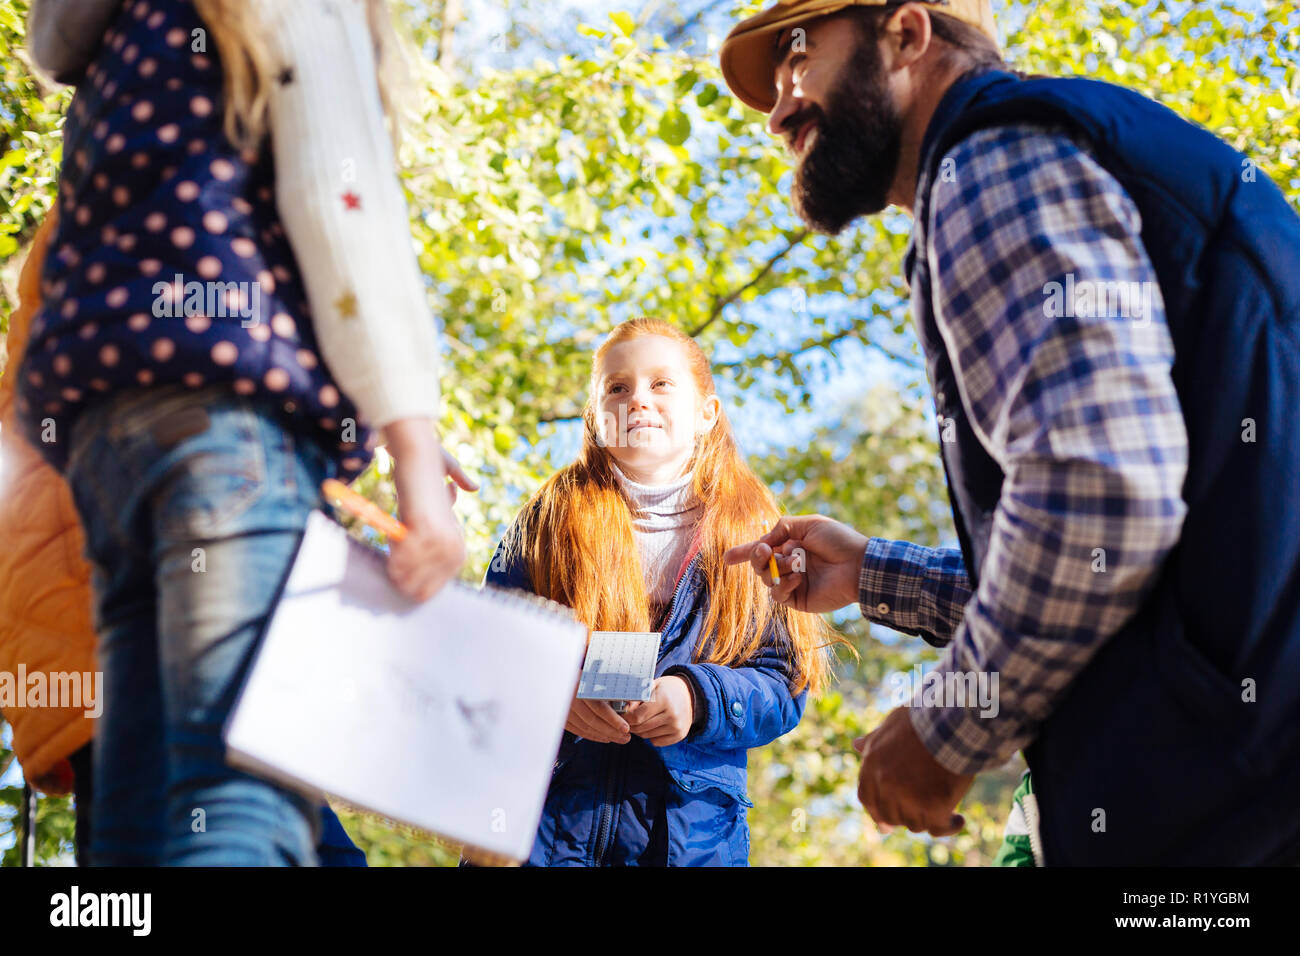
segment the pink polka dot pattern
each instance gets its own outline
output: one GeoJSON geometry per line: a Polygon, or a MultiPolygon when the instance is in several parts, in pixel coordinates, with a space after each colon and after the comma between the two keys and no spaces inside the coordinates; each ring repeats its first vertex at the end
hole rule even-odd
{"type": "MultiPolygon", "coordinates": [[[[16,373],[16,403],[24,430],[48,416],[67,426],[87,403],[127,388],[223,385],[312,429],[340,463],[341,477],[364,464],[370,432],[358,426],[355,442],[344,444],[335,422],[360,419],[354,404],[340,391],[321,360],[302,283],[275,205],[274,162],[269,145],[241,152],[230,145],[222,127],[223,77],[214,50],[191,50],[191,32],[202,26],[191,3],[124,0],[123,9],[74,95],[65,120],[66,141],[75,144],[61,170],[59,244],[41,281],[47,307],[34,317],[29,346],[16,373]]],[[[41,448],[56,466],[63,448],[41,448]]]]}
{"type": "Polygon", "coordinates": [[[213,346],[211,352],[212,360],[216,365],[225,366],[233,365],[238,357],[238,347],[232,342],[226,341],[222,341],[217,343],[213,346]]]}

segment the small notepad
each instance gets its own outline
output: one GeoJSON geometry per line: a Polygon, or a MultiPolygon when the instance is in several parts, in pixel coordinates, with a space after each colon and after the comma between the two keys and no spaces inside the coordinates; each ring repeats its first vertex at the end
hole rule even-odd
{"type": "Polygon", "coordinates": [[[310,794],[327,793],[360,807],[455,840],[493,857],[523,861],[531,850],[569,707],[587,633],[566,608],[513,592],[474,588],[453,580],[432,600],[416,604],[395,591],[387,577],[384,556],[360,544],[322,513],[314,512],[225,736],[230,761],[310,794]]]}
{"type": "Polygon", "coordinates": [[[591,635],[577,695],[579,699],[614,701],[645,701],[650,699],[661,636],[659,632],[594,631],[591,635]]]}

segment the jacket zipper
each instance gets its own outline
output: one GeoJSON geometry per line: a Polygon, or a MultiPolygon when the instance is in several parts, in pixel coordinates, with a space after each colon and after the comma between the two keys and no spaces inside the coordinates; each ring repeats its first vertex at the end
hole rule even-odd
{"type": "MultiPolygon", "coordinates": [[[[607,774],[604,800],[601,806],[597,832],[597,837],[593,855],[594,865],[603,867],[611,842],[611,833],[615,811],[614,801],[617,797],[619,772],[625,755],[621,747],[617,752],[612,753],[607,774]]],[[[692,556],[681,572],[671,601],[665,616],[657,629],[661,630],[672,621],[682,591],[698,558],[697,554],[692,556]]]]}
{"type": "Polygon", "coordinates": [[[698,553],[693,555],[680,574],[671,602],[664,616],[659,623],[656,629],[661,631],[672,621],[682,590],[690,576],[690,572],[698,560],[698,553]]]}
{"type": "Polygon", "coordinates": [[[617,780],[619,763],[623,755],[620,747],[619,751],[610,753],[609,768],[607,774],[605,794],[602,805],[594,854],[595,866],[603,866],[611,843],[610,839],[614,814],[614,801],[617,796],[617,780]]]}

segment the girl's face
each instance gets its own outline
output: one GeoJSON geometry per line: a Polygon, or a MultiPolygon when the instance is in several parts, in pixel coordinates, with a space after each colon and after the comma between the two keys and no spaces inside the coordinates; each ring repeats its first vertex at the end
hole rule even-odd
{"type": "Polygon", "coordinates": [[[674,340],[660,335],[642,335],[608,347],[597,369],[597,428],[600,439],[623,471],[633,480],[648,484],[662,484],[681,476],[694,449],[697,436],[707,433],[718,420],[721,405],[717,396],[702,397],[691,374],[686,347],[674,340]]]}

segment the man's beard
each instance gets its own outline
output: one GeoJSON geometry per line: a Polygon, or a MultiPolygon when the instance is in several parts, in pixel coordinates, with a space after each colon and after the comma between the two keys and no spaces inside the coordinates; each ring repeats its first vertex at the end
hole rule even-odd
{"type": "Polygon", "coordinates": [[[888,92],[876,42],[862,41],[842,79],[828,97],[826,112],[813,105],[787,123],[796,131],[810,119],[815,121],[816,137],[796,169],[792,190],[792,201],[796,214],[815,230],[836,235],[858,216],[880,212],[887,204],[887,195],[897,170],[901,148],[902,118],[888,92]]]}

